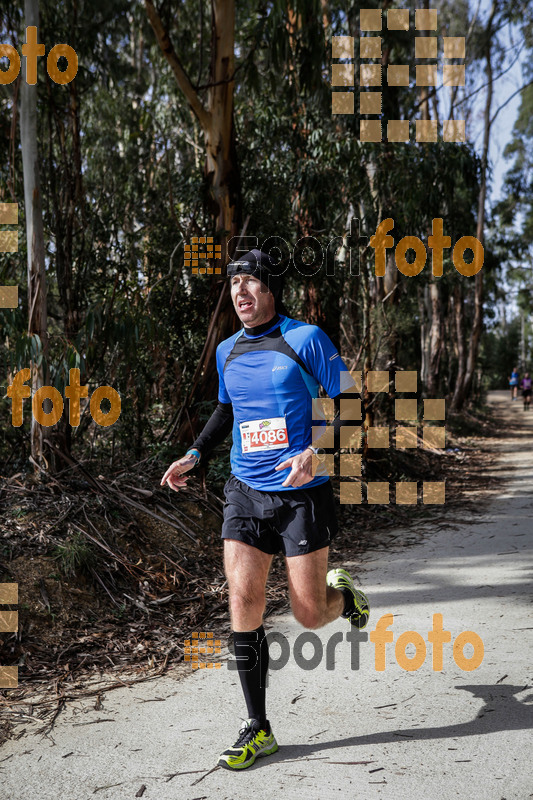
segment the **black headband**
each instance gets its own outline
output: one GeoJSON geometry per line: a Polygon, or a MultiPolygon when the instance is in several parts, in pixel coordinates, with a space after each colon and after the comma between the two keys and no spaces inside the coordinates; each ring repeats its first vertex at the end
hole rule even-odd
{"type": "Polygon", "coordinates": [[[259,250],[255,249],[238,259],[231,262],[227,265],[227,274],[230,278],[240,273],[243,273],[255,276],[271,291],[277,303],[281,299],[281,295],[283,287],[283,276],[276,273],[276,264],[267,254],[259,250]]]}

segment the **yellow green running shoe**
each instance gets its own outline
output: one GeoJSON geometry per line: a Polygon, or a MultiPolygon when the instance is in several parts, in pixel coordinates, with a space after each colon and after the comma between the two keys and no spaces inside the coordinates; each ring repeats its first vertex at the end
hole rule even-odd
{"type": "Polygon", "coordinates": [[[272,733],[268,722],[264,725],[254,719],[248,719],[240,730],[238,738],[234,745],[222,753],[217,764],[226,769],[235,770],[245,769],[253,764],[256,758],[272,754],[278,750],[278,745],[272,733]]]}
{"type": "Polygon", "coordinates": [[[367,597],[362,591],[355,588],[353,580],[347,571],[339,568],[331,570],[327,573],[326,580],[327,585],[333,587],[342,591],[346,600],[345,611],[341,615],[350,621],[351,625],[359,629],[365,628],[367,624],[369,616],[369,605],[367,597]]]}

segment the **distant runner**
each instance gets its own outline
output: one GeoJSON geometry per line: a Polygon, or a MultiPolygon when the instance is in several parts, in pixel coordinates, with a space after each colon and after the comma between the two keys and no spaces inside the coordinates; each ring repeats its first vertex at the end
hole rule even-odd
{"type": "Polygon", "coordinates": [[[511,394],[511,399],[512,401],[517,399],[518,388],[519,380],[519,374],[518,369],[516,366],[513,370],[509,379],[509,383],[511,394]]]}
{"type": "Polygon", "coordinates": [[[524,410],[529,410],[531,398],[532,390],[532,380],[527,371],[522,380],[521,384],[523,401],[524,401],[524,410]]]}
{"type": "MultiPolygon", "coordinates": [[[[177,491],[187,485],[183,473],[191,469],[232,430],[231,473],[224,490],[226,499],[222,534],[236,662],[249,716],[234,745],[221,754],[218,764],[227,769],[240,770],[251,766],[257,757],[274,753],[278,748],[265,710],[268,645],[264,630],[265,588],[273,554],[282,552],[285,557],[291,605],[295,617],[305,628],[316,629],[342,616],[357,628],[365,628],[370,610],[366,596],[356,588],[349,573],[341,568],[328,571],[328,547],[337,530],[334,496],[328,474],[313,470],[313,454],[325,439],[322,431],[312,444],[313,401],[321,384],[331,399],[338,400],[344,391],[353,389],[354,381],[331,341],[318,326],[302,323],[275,311],[283,288],[269,256],[255,249],[227,266],[234,308],[244,327],[216,347],[219,379],[218,406],[187,454],[170,466],[160,482],[177,491]]],[[[336,437],[342,424],[338,412],[333,422],[336,437]]]]}

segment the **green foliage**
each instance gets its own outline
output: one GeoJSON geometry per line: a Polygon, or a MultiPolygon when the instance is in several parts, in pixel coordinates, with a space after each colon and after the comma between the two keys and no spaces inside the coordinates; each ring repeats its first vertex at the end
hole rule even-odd
{"type": "MultiPolygon", "coordinates": [[[[63,395],[70,369],[77,367],[91,394],[98,385],[112,385],[122,396],[122,414],[111,431],[96,428],[87,412],[72,437],[75,455],[90,448],[105,456],[116,450],[126,457],[165,457],[173,448],[163,435],[188,393],[220,289],[219,277],[194,277],[183,268],[183,246],[195,234],[217,235],[208,208],[203,134],[155,40],[142,0],[102,0],[63,7],[49,0],[40,0],[40,41],[70,43],[78,52],[79,72],[70,89],[48,81],[41,63],[38,81],[40,170],[45,225],[49,344],[27,335],[26,255],[23,234],[18,255],[0,254],[0,282],[20,285],[20,308],[0,311],[0,366],[3,378],[33,362],[44,365],[48,383],[63,395]]],[[[349,216],[361,219],[362,234],[371,235],[380,219],[393,217],[395,240],[414,234],[426,241],[432,218],[441,216],[452,241],[475,230],[480,163],[472,147],[447,144],[397,146],[360,144],[358,117],[331,115],[331,35],[358,35],[358,5],[316,0],[245,0],[236,4],[234,120],[244,219],[249,217],[247,232],[262,244],[270,237],[283,237],[291,249],[302,236],[313,236],[324,249],[331,238],[344,236],[349,216]]],[[[371,360],[392,358],[391,329],[395,331],[396,362],[409,369],[420,368],[420,318],[418,292],[429,284],[430,264],[416,280],[402,278],[386,311],[377,298],[371,251],[361,253],[361,275],[351,275],[337,263],[334,274],[303,275],[287,262],[287,304],[292,314],[319,321],[354,360],[371,324],[371,360]],[[366,320],[363,307],[368,300],[374,309],[366,320]]],[[[162,15],[181,63],[203,103],[208,102],[211,54],[211,7],[205,0],[172,0],[162,4],[162,15]]],[[[22,167],[18,140],[11,141],[14,85],[0,93],[0,151],[9,155],[0,166],[0,199],[21,203],[20,226],[24,226],[22,167]]],[[[510,155],[516,158],[515,183],[522,197],[529,192],[523,166],[530,161],[530,94],[526,94],[510,155]]],[[[419,96],[413,86],[394,90],[384,87],[384,119],[419,117],[419,96]]],[[[414,63],[411,32],[383,30],[389,63],[414,63]]],[[[485,250],[489,314],[498,302],[498,270],[488,251],[508,246],[509,238],[501,229],[485,250]]],[[[439,3],[447,35],[462,35],[468,15],[467,1],[439,3]]],[[[31,419],[26,410],[23,429],[4,429],[2,447],[23,453],[31,419]]],[[[14,4],[5,15],[6,29],[20,50],[25,20],[14,4]]],[[[459,277],[448,259],[439,285],[446,310],[459,277]]],[[[449,392],[456,366],[451,345],[441,359],[440,390],[449,392]]],[[[215,482],[225,475],[227,453],[209,467],[215,482]]],[[[206,420],[215,399],[209,396],[199,413],[206,420]]],[[[9,403],[2,403],[3,419],[9,416],[9,403]]],[[[512,217],[518,207],[510,204],[505,212],[512,217]]],[[[373,0],[366,7],[383,7],[373,0]]]]}

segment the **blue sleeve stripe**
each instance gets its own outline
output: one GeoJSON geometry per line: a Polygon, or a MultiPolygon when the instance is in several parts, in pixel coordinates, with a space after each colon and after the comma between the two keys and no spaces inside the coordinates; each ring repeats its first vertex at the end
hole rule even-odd
{"type": "Polygon", "coordinates": [[[310,394],[313,399],[318,397],[319,384],[317,380],[299,365],[298,365],[300,372],[302,378],[310,394]]]}

